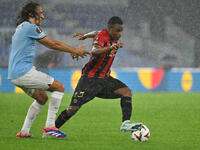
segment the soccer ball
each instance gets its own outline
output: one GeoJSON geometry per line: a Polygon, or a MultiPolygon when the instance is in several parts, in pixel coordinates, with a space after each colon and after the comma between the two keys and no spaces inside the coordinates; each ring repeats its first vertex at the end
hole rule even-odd
{"type": "Polygon", "coordinates": [[[146,125],[142,125],[139,130],[133,131],[131,131],[131,139],[134,141],[147,141],[148,140],[150,136],[150,132],[146,125]]]}

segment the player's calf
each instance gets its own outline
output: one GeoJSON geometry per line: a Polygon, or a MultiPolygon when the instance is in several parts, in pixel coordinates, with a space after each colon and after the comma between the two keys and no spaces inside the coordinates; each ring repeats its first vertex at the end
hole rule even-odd
{"type": "Polygon", "coordinates": [[[132,112],[132,97],[123,97],[122,96],[121,101],[120,105],[121,103],[122,115],[122,121],[124,122],[126,120],[130,120],[132,112]]]}
{"type": "Polygon", "coordinates": [[[56,127],[59,128],[67,121],[79,110],[81,106],[69,106],[69,108],[68,109],[61,112],[61,113],[58,117],[55,122],[56,127]]]}

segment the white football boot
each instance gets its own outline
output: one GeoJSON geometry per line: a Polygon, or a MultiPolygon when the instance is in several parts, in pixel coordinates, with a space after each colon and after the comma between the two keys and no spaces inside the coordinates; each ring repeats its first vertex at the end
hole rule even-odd
{"type": "Polygon", "coordinates": [[[120,128],[120,131],[124,132],[131,131],[135,131],[140,129],[143,124],[141,123],[137,123],[129,121],[131,120],[127,120],[123,122],[120,128]]]}

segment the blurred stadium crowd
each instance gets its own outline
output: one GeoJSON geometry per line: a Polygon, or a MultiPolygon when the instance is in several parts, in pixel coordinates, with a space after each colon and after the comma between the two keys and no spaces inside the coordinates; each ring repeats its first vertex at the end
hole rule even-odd
{"type": "MultiPolygon", "coordinates": [[[[88,39],[84,41],[79,41],[70,36],[75,32],[79,32],[84,33],[105,28],[109,18],[115,15],[120,16],[124,22],[124,29],[123,36],[121,40],[124,44],[124,48],[120,49],[116,56],[113,67],[117,68],[132,67],[151,67],[169,69],[173,67],[199,67],[200,62],[199,57],[200,59],[199,21],[199,7],[200,2],[197,0],[175,0],[122,0],[103,0],[99,1],[89,0],[47,0],[38,0],[44,9],[45,11],[45,19],[43,23],[42,28],[46,33],[55,39],[60,40],[76,47],[82,44],[85,45],[86,49],[91,49],[91,45],[92,39],[88,39]]],[[[0,61],[0,68],[6,68],[8,64],[9,47],[11,43],[11,39],[15,29],[15,18],[18,8],[20,8],[25,1],[23,0],[0,0],[0,61]]],[[[44,47],[38,44],[36,53],[35,66],[42,68],[81,68],[88,59],[88,58],[81,59],[77,62],[73,62],[69,54],[65,54],[61,52],[51,51],[44,47]]]]}

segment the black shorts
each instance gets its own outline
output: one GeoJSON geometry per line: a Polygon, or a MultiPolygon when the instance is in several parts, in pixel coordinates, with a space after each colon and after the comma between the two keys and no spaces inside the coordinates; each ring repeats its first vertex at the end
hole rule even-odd
{"type": "Polygon", "coordinates": [[[121,81],[110,76],[111,77],[103,78],[93,78],[81,77],[74,92],[70,106],[71,105],[76,106],[80,106],[88,102],[94,98],[97,97],[101,98],[108,99],[120,98],[121,96],[114,93],[115,90],[125,87],[127,87],[127,85],[122,82],[121,81]]]}

